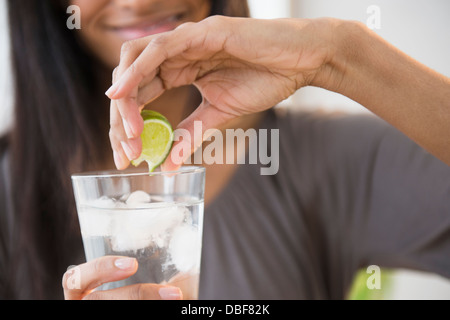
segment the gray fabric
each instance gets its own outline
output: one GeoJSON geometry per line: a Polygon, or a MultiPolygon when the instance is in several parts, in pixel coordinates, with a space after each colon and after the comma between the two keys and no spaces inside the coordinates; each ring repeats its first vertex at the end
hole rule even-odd
{"type": "MultiPolygon", "coordinates": [[[[274,176],[260,176],[260,165],[241,165],[219,198],[205,209],[205,219],[200,298],[206,299],[344,299],[355,272],[361,267],[373,264],[383,267],[408,268],[430,271],[450,278],[450,168],[424,151],[400,133],[382,121],[372,116],[357,116],[302,113],[277,113],[269,111],[262,128],[280,128],[280,172],[274,176]]],[[[4,283],[5,251],[8,229],[7,189],[6,162],[3,156],[0,168],[0,212],[2,245],[0,249],[0,284],[4,283]]],[[[60,285],[61,275],[55,275],[55,279],[60,285]]]]}
{"type": "Polygon", "coordinates": [[[349,116],[343,115],[299,114],[280,115],[266,120],[266,128],[280,128],[280,172],[274,176],[259,176],[259,166],[251,165],[242,166],[219,199],[205,210],[204,246],[200,296],[205,299],[344,299],[356,271],[362,267],[375,264],[381,267],[419,269],[450,277],[450,168],[424,151],[396,130],[377,118],[369,115],[349,116]]]}

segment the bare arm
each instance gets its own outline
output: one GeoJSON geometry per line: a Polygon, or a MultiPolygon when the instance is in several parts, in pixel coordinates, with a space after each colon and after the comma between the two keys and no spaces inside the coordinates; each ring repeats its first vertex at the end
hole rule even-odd
{"type": "Polygon", "coordinates": [[[450,166],[450,79],[432,70],[408,56],[391,45],[360,23],[344,23],[337,30],[341,50],[337,50],[329,64],[325,65],[311,84],[342,94],[358,102],[399,129],[413,140],[450,166]]]}

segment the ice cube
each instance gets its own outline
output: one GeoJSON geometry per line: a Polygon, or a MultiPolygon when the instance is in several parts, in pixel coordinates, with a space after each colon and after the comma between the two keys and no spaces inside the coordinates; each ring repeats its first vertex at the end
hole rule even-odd
{"type": "Polygon", "coordinates": [[[130,195],[131,194],[127,193],[123,195],[119,198],[119,202],[120,201],[125,203],[128,198],[130,195]]]}
{"type": "Polygon", "coordinates": [[[129,233],[125,231],[114,234],[111,239],[111,246],[114,251],[118,252],[122,252],[133,251],[135,255],[138,250],[148,247],[152,244],[152,236],[148,234],[141,234],[129,233]]]}
{"type": "Polygon", "coordinates": [[[109,236],[111,233],[111,220],[109,215],[116,209],[120,207],[120,203],[106,196],[102,197],[92,201],[86,206],[82,206],[79,210],[79,218],[81,229],[82,234],[84,237],[105,236],[109,236]]]}
{"type": "Polygon", "coordinates": [[[83,237],[107,236],[111,234],[110,228],[111,224],[108,215],[108,209],[100,209],[95,207],[91,207],[81,210],[79,213],[79,219],[82,233],[83,237]]]}
{"type": "Polygon", "coordinates": [[[102,196],[102,197],[91,202],[89,205],[96,208],[103,209],[111,209],[116,208],[116,202],[112,199],[106,196],[102,196]]]}
{"type": "Polygon", "coordinates": [[[126,201],[126,204],[130,206],[149,203],[151,202],[151,198],[150,195],[143,191],[136,191],[132,193],[131,194],[126,201]]]}
{"type": "Polygon", "coordinates": [[[146,203],[146,209],[133,209],[124,211],[115,215],[113,220],[112,233],[112,241],[113,249],[117,251],[135,251],[150,246],[156,246],[161,247],[166,245],[165,241],[167,233],[172,229],[182,224],[185,219],[187,210],[185,207],[180,207],[175,205],[159,203],[146,203]]]}
{"type": "Polygon", "coordinates": [[[201,242],[199,236],[198,230],[194,227],[188,225],[184,225],[175,229],[169,246],[169,250],[171,257],[172,261],[176,266],[177,270],[184,272],[193,271],[199,267],[201,247],[201,242]]]}

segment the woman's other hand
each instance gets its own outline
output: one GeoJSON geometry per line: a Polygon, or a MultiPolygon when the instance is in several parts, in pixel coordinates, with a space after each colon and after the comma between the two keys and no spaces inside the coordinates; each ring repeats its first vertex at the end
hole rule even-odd
{"type": "Polygon", "coordinates": [[[138,268],[138,264],[135,258],[109,256],[105,256],[75,267],[71,268],[64,274],[62,282],[64,291],[64,296],[66,300],[182,300],[182,291],[177,287],[153,284],[138,284],[126,286],[115,289],[100,291],[94,290],[105,283],[117,281],[125,279],[135,274],[138,268]]]}

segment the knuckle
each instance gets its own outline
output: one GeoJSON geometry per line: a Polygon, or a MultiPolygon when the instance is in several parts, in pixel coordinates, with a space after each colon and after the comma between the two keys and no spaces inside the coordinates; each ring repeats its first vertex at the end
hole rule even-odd
{"type": "Polygon", "coordinates": [[[114,150],[118,150],[116,149],[120,148],[120,142],[122,141],[126,141],[126,137],[123,137],[118,134],[115,133],[110,130],[109,137],[111,145],[111,146],[113,149],[114,150]]]}
{"type": "Polygon", "coordinates": [[[94,261],[93,266],[93,270],[95,274],[99,274],[103,273],[106,269],[110,269],[110,265],[109,260],[107,257],[102,257],[95,260],[94,261]]]}
{"type": "Polygon", "coordinates": [[[68,283],[69,277],[72,275],[68,272],[70,271],[66,271],[63,276],[62,281],[62,285],[63,289],[68,290],[69,288],[68,283]]]}
{"type": "Polygon", "coordinates": [[[227,17],[219,15],[215,15],[208,17],[203,21],[206,23],[215,26],[217,25],[218,26],[225,24],[228,19],[227,18],[227,17]]]}
{"type": "Polygon", "coordinates": [[[117,78],[119,70],[118,69],[120,68],[116,67],[113,71],[112,75],[113,81],[114,83],[117,79],[117,78]]]}
{"type": "Polygon", "coordinates": [[[140,69],[138,68],[137,67],[135,63],[131,64],[129,67],[129,71],[133,74],[140,73],[140,69]]]}
{"type": "Polygon", "coordinates": [[[116,135],[114,130],[112,129],[110,129],[109,134],[109,139],[112,141],[116,139],[116,135]]]}
{"type": "Polygon", "coordinates": [[[145,300],[146,293],[145,292],[145,287],[143,284],[139,284],[134,287],[134,290],[131,291],[131,298],[134,300],[145,300]]]}
{"type": "Polygon", "coordinates": [[[120,117],[110,117],[110,132],[109,130],[110,138],[112,133],[114,135],[116,132],[116,130],[120,129],[122,125],[122,121],[120,117]]]}
{"type": "Polygon", "coordinates": [[[161,46],[165,44],[167,39],[166,35],[164,34],[160,34],[156,36],[150,42],[152,46],[161,46]]]}
{"type": "Polygon", "coordinates": [[[122,58],[132,52],[135,46],[135,40],[129,40],[125,42],[124,42],[121,47],[121,58],[122,58]]]}
{"type": "MultiPolygon", "coordinates": [[[[130,65],[128,70],[131,74],[136,76],[141,80],[146,78],[147,76],[147,74],[145,70],[144,70],[134,62],[130,65]]],[[[130,95],[129,99],[134,99],[135,97],[131,95],[130,95]]]]}
{"type": "Polygon", "coordinates": [[[167,51],[167,47],[166,47],[170,40],[170,37],[174,37],[172,33],[164,33],[156,36],[149,42],[148,46],[153,48],[154,51],[159,53],[164,57],[162,58],[167,59],[169,56],[167,51]]]}
{"type": "Polygon", "coordinates": [[[195,23],[193,22],[186,22],[178,26],[175,30],[182,30],[187,28],[193,25],[195,25],[195,23]]]}
{"type": "Polygon", "coordinates": [[[144,284],[139,284],[135,286],[135,291],[134,289],[132,293],[132,297],[136,300],[145,300],[156,299],[154,298],[158,295],[155,294],[155,289],[152,285],[144,284]]]}
{"type": "Polygon", "coordinates": [[[168,34],[161,34],[153,38],[149,44],[151,46],[155,48],[157,49],[155,50],[165,50],[165,47],[168,42],[168,34]]]}

